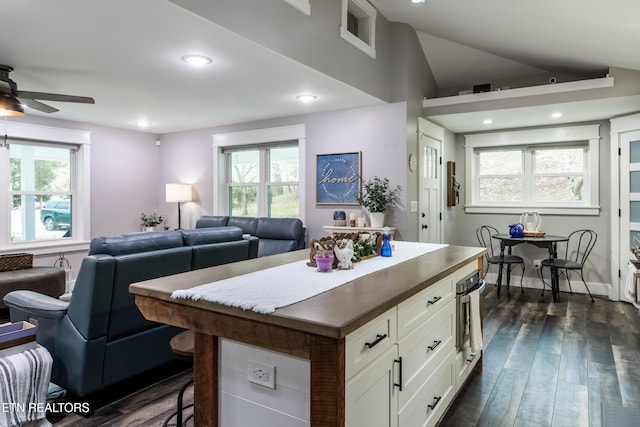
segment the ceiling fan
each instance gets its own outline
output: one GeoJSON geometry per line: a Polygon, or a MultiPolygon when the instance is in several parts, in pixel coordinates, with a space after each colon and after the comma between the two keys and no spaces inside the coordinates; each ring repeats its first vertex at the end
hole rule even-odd
{"type": "Polygon", "coordinates": [[[0,95],[7,97],[13,97],[18,98],[21,103],[33,109],[47,113],[53,113],[59,110],[38,100],[65,102],[95,104],[95,100],[90,97],[57,94],[38,92],[34,92],[18,90],[17,84],[8,76],[14,69],[9,66],[0,64],[0,95]]]}

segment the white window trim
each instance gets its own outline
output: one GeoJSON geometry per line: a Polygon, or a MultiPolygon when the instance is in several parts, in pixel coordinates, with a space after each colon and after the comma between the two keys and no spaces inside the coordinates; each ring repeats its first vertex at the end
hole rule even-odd
{"type": "Polygon", "coordinates": [[[534,210],[543,214],[570,215],[599,215],[600,211],[599,200],[599,146],[600,138],[599,125],[586,125],[582,126],[573,126],[479,134],[465,135],[465,213],[502,213],[509,214],[520,213],[524,210],[534,210]],[[558,208],[552,204],[531,206],[520,204],[516,206],[512,204],[479,204],[474,199],[474,194],[476,171],[475,148],[504,147],[519,145],[529,145],[570,142],[587,141],[588,145],[587,162],[584,167],[589,171],[589,183],[588,187],[590,204],[573,207],[563,206],[558,208]]]}
{"type": "Polygon", "coordinates": [[[213,163],[214,167],[213,180],[213,197],[214,205],[212,211],[214,215],[228,215],[228,201],[226,195],[225,156],[221,153],[224,147],[297,140],[298,144],[299,166],[299,218],[305,223],[305,188],[306,128],[304,124],[237,132],[213,135],[213,163]]]}
{"type": "MultiPolygon", "coordinates": [[[[21,242],[14,243],[5,240],[10,228],[10,219],[7,215],[5,221],[0,223],[0,254],[25,251],[38,255],[50,254],[65,251],[85,250],[88,246],[90,231],[90,144],[91,132],[12,122],[6,122],[3,126],[8,139],[18,139],[77,145],[75,168],[75,181],[74,200],[80,200],[80,205],[72,219],[73,236],[70,240],[56,240],[21,242]]],[[[9,197],[0,197],[0,211],[8,212],[9,197]]],[[[9,179],[3,176],[2,179],[9,179]]]]}
{"type": "Polygon", "coordinates": [[[375,59],[376,57],[376,43],[375,39],[376,29],[376,22],[377,10],[365,0],[343,0],[342,5],[342,17],[340,31],[340,36],[345,40],[364,52],[371,57],[375,59]],[[368,43],[348,31],[347,26],[347,17],[350,5],[359,9],[365,13],[369,19],[369,24],[368,43]]]}

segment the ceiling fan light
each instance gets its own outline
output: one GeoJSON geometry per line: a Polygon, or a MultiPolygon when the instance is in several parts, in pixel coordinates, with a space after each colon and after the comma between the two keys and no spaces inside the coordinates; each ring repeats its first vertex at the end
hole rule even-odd
{"type": "Polygon", "coordinates": [[[4,116],[15,117],[24,116],[24,110],[20,102],[14,97],[9,95],[0,96],[0,116],[4,116]]]}

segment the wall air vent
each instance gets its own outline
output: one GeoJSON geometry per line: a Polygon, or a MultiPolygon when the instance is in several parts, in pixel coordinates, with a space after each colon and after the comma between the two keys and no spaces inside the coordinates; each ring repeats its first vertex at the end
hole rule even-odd
{"type": "Polygon", "coordinates": [[[377,12],[375,8],[365,0],[343,0],[342,7],[342,24],[340,30],[341,37],[373,58],[376,58],[375,43],[375,25],[377,12]]]}

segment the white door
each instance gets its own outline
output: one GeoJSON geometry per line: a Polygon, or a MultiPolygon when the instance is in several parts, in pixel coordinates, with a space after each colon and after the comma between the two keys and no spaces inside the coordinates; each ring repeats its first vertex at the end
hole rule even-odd
{"type": "MultiPolygon", "coordinates": [[[[620,285],[623,289],[627,282],[628,271],[626,267],[630,259],[635,259],[630,250],[634,246],[640,246],[640,131],[621,133],[619,138],[620,144],[620,235],[619,243],[620,268],[621,276],[620,285]]],[[[619,295],[622,300],[629,301],[624,290],[620,289],[619,295]]]]}
{"type": "Polygon", "coordinates": [[[441,243],[441,184],[442,177],[441,152],[441,142],[420,132],[419,137],[419,184],[420,192],[419,196],[420,208],[418,213],[419,241],[427,243],[441,243]]]}

